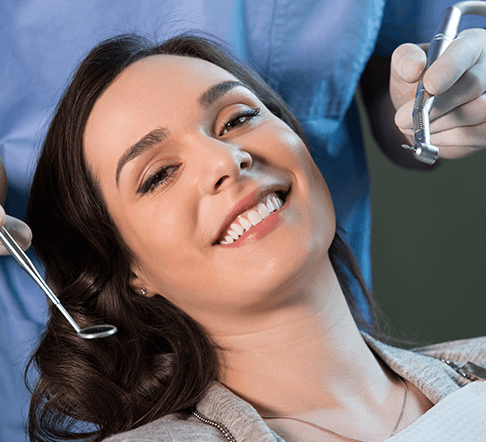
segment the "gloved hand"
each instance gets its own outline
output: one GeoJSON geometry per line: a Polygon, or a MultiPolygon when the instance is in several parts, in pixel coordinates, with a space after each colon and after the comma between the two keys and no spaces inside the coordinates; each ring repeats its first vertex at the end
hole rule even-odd
{"type": "MultiPolygon", "coordinates": [[[[16,218],[6,215],[2,206],[0,204],[0,226],[4,225],[5,227],[18,243],[23,250],[29,249],[32,237],[32,232],[26,223],[16,218]]],[[[8,187],[7,179],[5,169],[2,161],[0,157],[0,203],[3,204],[6,198],[8,187]]],[[[0,255],[9,255],[9,253],[0,241],[0,255]]]]}
{"type": "MultiPolygon", "coordinates": [[[[430,115],[431,144],[439,148],[439,157],[447,159],[463,158],[481,150],[486,147],[486,29],[469,29],[460,33],[441,56],[434,62],[424,76],[424,87],[430,93],[437,96],[430,115]]],[[[396,111],[395,122],[400,130],[408,137],[410,146],[414,144],[412,117],[414,98],[418,82],[426,65],[426,52],[428,45],[405,44],[398,47],[391,56],[390,95],[396,111]]]]}

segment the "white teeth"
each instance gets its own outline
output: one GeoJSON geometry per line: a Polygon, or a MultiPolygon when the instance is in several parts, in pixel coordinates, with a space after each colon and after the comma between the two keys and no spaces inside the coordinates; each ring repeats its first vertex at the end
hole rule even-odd
{"type": "Polygon", "coordinates": [[[239,216],[238,219],[239,222],[244,229],[247,230],[252,227],[252,224],[245,218],[241,216],[239,216]]]}
{"type": "Polygon", "coordinates": [[[248,219],[252,224],[254,226],[256,225],[263,220],[263,219],[257,211],[253,210],[251,210],[247,215],[248,219]]]}
{"type": "Polygon", "coordinates": [[[269,211],[272,212],[276,210],[277,210],[277,208],[274,204],[270,195],[267,195],[267,196],[264,201],[265,204],[269,211]]]}
{"type": "Polygon", "coordinates": [[[274,192],[265,196],[259,204],[253,209],[246,212],[245,216],[239,215],[235,221],[233,222],[225,233],[223,238],[219,243],[223,245],[231,244],[235,241],[248,230],[259,223],[273,212],[279,209],[283,206],[283,202],[274,192]]]}
{"type": "Polygon", "coordinates": [[[283,203],[281,199],[277,197],[272,195],[272,200],[275,205],[276,205],[278,211],[283,205],[283,203]]]}
{"type": "MultiPolygon", "coordinates": [[[[242,226],[239,225],[241,224],[236,223],[232,223],[230,227],[237,235],[241,236],[244,232],[244,230],[242,226]]],[[[236,237],[235,239],[237,239],[236,237]]]]}
{"type": "Polygon", "coordinates": [[[227,232],[229,235],[230,236],[235,240],[237,240],[239,237],[239,235],[235,232],[232,230],[228,230],[228,232],[227,232]]]}
{"type": "Polygon", "coordinates": [[[271,213],[264,203],[259,203],[257,207],[258,211],[258,212],[262,218],[263,219],[267,217],[271,213]]]}

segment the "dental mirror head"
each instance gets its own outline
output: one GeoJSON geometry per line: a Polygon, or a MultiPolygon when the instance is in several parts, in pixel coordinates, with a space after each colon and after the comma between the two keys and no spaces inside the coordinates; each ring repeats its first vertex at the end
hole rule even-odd
{"type": "Polygon", "coordinates": [[[100,325],[92,326],[82,329],[77,324],[72,317],[61,304],[60,301],[41,276],[35,267],[32,262],[4,226],[0,226],[0,239],[2,243],[22,269],[26,271],[28,275],[32,278],[61,312],[76,331],[79,337],[85,339],[97,339],[111,336],[117,332],[117,328],[112,325],[100,325]]]}
{"type": "Polygon", "coordinates": [[[117,327],[110,325],[97,325],[78,330],[77,334],[80,338],[87,339],[97,339],[107,337],[112,335],[117,332],[117,327]]]}

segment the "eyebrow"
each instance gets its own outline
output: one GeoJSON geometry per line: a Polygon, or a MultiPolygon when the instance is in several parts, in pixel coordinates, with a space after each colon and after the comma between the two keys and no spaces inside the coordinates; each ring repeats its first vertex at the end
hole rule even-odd
{"type": "MultiPolygon", "coordinates": [[[[116,173],[116,183],[118,187],[121,171],[126,164],[161,142],[168,137],[168,131],[163,128],[157,128],[144,136],[144,137],[127,149],[120,159],[117,166],[116,173]]],[[[249,90],[251,90],[248,86],[238,81],[225,81],[212,86],[203,93],[201,95],[198,99],[199,104],[204,108],[207,108],[235,87],[244,87],[249,90]]]]}
{"type": "Polygon", "coordinates": [[[198,100],[201,106],[205,108],[209,107],[212,104],[228,92],[236,87],[244,87],[250,89],[246,85],[238,81],[225,81],[212,86],[201,95],[198,100]]]}
{"type": "Polygon", "coordinates": [[[127,149],[120,159],[117,166],[116,173],[116,183],[118,187],[120,174],[123,167],[130,161],[134,159],[145,152],[164,140],[168,135],[167,130],[162,128],[158,128],[145,135],[144,137],[127,149]]]}

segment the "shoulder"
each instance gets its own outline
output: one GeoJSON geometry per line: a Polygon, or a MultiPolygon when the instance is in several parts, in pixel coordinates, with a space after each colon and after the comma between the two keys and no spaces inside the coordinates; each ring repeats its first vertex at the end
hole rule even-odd
{"type": "Polygon", "coordinates": [[[196,441],[201,442],[218,442],[226,440],[217,429],[201,422],[192,416],[186,418],[178,414],[171,414],[145,425],[139,427],[133,430],[113,435],[102,441],[105,442],[192,442],[196,441]]]}
{"type": "Polygon", "coordinates": [[[480,337],[468,339],[464,339],[430,345],[414,348],[412,351],[428,356],[440,359],[445,359],[460,363],[473,362],[479,365],[486,365],[486,336],[484,337],[480,337]]]}

